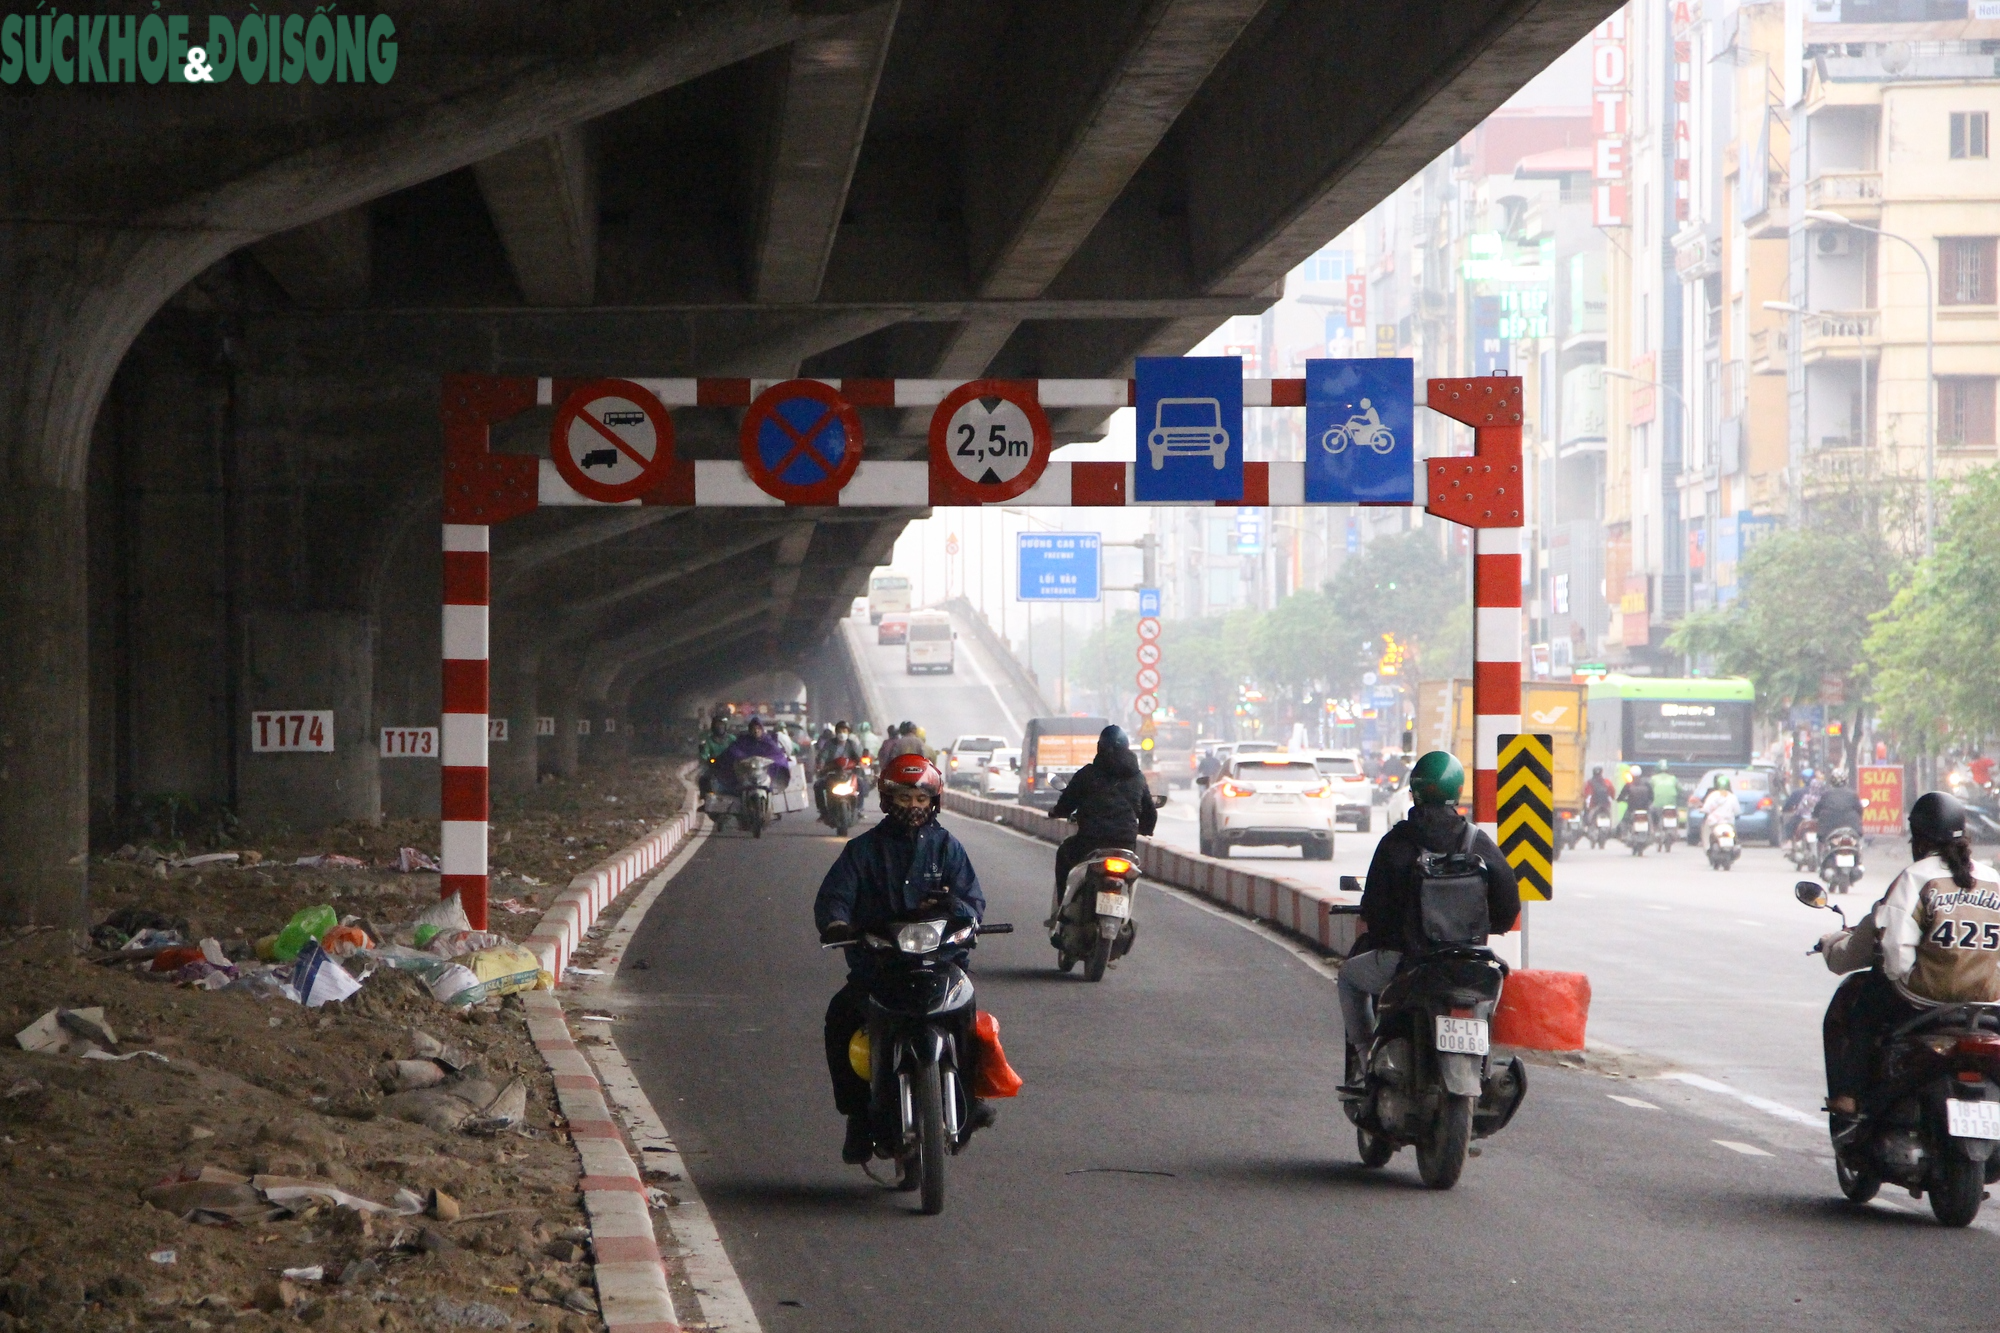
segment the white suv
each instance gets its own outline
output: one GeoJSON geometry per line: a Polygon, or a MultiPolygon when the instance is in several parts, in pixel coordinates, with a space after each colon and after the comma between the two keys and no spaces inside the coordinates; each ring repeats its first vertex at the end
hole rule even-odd
{"type": "Polygon", "coordinates": [[[1333,785],[1309,756],[1273,753],[1230,760],[1222,776],[1204,784],[1197,823],[1201,853],[1226,858],[1234,846],[1298,846],[1306,860],[1332,860],[1334,844],[1335,812],[1333,785]]]}
{"type": "Polygon", "coordinates": [[[988,757],[996,751],[1007,748],[1007,741],[1002,737],[987,735],[967,735],[958,737],[951,746],[945,760],[945,775],[948,785],[978,789],[982,786],[988,757]]]}
{"type": "Polygon", "coordinates": [[[1370,832],[1372,820],[1373,784],[1368,780],[1359,750],[1317,751],[1312,758],[1319,771],[1331,784],[1337,822],[1349,823],[1357,832],[1370,832]]]}

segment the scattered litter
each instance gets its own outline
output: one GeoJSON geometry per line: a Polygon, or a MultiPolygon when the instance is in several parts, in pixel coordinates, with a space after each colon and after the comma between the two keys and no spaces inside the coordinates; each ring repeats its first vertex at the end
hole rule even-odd
{"type": "Polygon", "coordinates": [[[295,961],[288,996],[312,1009],[345,999],[361,990],[361,983],[316,943],[310,940],[295,961]]]}
{"type": "Polygon", "coordinates": [[[429,1216],[438,1221],[451,1222],[459,1220],[462,1208],[454,1197],[440,1190],[432,1188],[426,1211],[429,1216]]]}
{"type": "Polygon", "coordinates": [[[459,962],[446,969],[432,983],[433,994],[443,1003],[462,1006],[515,993],[552,987],[552,978],[541,967],[537,956],[521,945],[505,942],[462,955],[459,962]],[[469,983],[459,974],[470,975],[469,983]]]}
{"type": "Polygon", "coordinates": [[[428,979],[428,985],[434,998],[441,1003],[453,1003],[458,995],[477,989],[479,985],[479,978],[467,967],[453,962],[428,979]]]}
{"type": "Polygon", "coordinates": [[[223,864],[234,864],[242,860],[241,853],[231,851],[200,854],[175,860],[171,864],[176,868],[183,868],[223,864]]]}
{"type": "Polygon", "coordinates": [[[505,937],[489,931],[464,930],[460,931],[440,931],[434,934],[421,946],[425,952],[441,958],[455,958],[484,949],[491,948],[508,943],[505,937]]]}
{"type": "Polygon", "coordinates": [[[162,1063],[169,1063],[169,1057],[159,1051],[141,1050],[115,1055],[111,1054],[99,1049],[91,1049],[83,1052],[81,1058],[85,1060],[117,1062],[129,1061],[134,1058],[144,1056],[162,1063]]]}
{"type": "Polygon", "coordinates": [[[411,1028],[410,1033],[413,1052],[417,1058],[436,1061],[449,1071],[455,1073],[467,1067],[471,1062],[470,1057],[457,1045],[445,1043],[421,1029],[411,1028]]]}
{"type": "Polygon", "coordinates": [[[268,1279],[260,1283],[252,1298],[252,1304],[256,1309],[269,1313],[291,1310],[304,1300],[304,1294],[290,1279],[281,1277],[277,1279],[268,1279]]]}
{"type": "Polygon", "coordinates": [[[336,853],[324,853],[316,855],[299,857],[292,863],[296,866],[315,868],[366,868],[367,863],[359,858],[336,853]]]}
{"type": "Polygon", "coordinates": [[[161,1249],[149,1253],[147,1257],[153,1263],[164,1266],[173,1265],[177,1262],[177,1252],[172,1249],[161,1249]]]}
{"type": "Polygon", "coordinates": [[[27,1027],[16,1033],[17,1044],[24,1050],[44,1054],[82,1053],[118,1045],[116,1035],[104,1022],[101,1006],[82,1009],[51,1009],[27,1027]]]}
{"type": "Polygon", "coordinates": [[[602,976],[608,974],[602,969],[573,966],[568,969],[572,974],[590,976],[602,976]]]}
{"type": "Polygon", "coordinates": [[[615,1016],[591,1014],[578,1015],[578,1021],[587,1022],[598,1022],[609,1023],[615,1021],[615,1016]]]}
{"type": "Polygon", "coordinates": [[[194,1224],[223,1226],[269,1221],[284,1217],[289,1210],[273,1204],[245,1176],[208,1166],[194,1176],[165,1180],[141,1192],[145,1203],[194,1224]]]}
{"type": "Polygon", "coordinates": [[[525,874],[519,874],[514,876],[528,885],[536,887],[541,887],[544,882],[533,876],[525,874]]]}
{"type": "Polygon", "coordinates": [[[17,1081],[10,1086],[4,1094],[0,1094],[0,1100],[14,1100],[43,1090],[44,1085],[37,1080],[30,1078],[24,1078],[17,1081]]]}
{"type": "Polygon", "coordinates": [[[441,1295],[433,1298],[429,1305],[428,1312],[432,1319],[442,1324],[452,1327],[506,1330],[515,1327],[514,1321],[504,1312],[492,1305],[478,1301],[457,1302],[441,1295]]]}
{"type": "Polygon", "coordinates": [[[432,1059],[386,1061],[377,1066],[375,1073],[377,1081],[386,1093],[408,1092],[436,1086],[445,1081],[448,1072],[432,1059]]]}
{"type": "Polygon", "coordinates": [[[332,905],[323,904],[299,910],[278,934],[271,951],[273,959],[281,962],[290,961],[298,956],[308,943],[316,943],[339,925],[338,917],[332,905]]]}
{"type": "Polygon", "coordinates": [[[121,952],[139,952],[183,945],[185,941],[179,929],[163,928],[143,928],[132,934],[121,947],[121,952]]]}
{"type": "Polygon", "coordinates": [[[289,1268],[282,1270],[282,1277],[293,1281],[316,1282],[322,1281],[326,1275],[322,1264],[302,1267],[289,1268]]]}
{"type": "Polygon", "coordinates": [[[513,915],[528,915],[537,912],[538,908],[523,902],[517,898],[508,898],[491,904],[513,915]]]}
{"type": "Polygon", "coordinates": [[[365,931],[354,925],[344,924],[331,929],[320,941],[321,947],[334,957],[344,959],[360,951],[374,948],[374,941],[365,931]]]}
{"type": "Polygon", "coordinates": [[[381,1107],[382,1114],[449,1133],[462,1131],[477,1134],[495,1134],[523,1122],[526,1112],[526,1084],[518,1078],[498,1089],[486,1079],[470,1074],[432,1088],[394,1094],[385,1099],[381,1107]]]}
{"type": "Polygon", "coordinates": [[[391,867],[400,873],[412,873],[422,871],[439,871],[441,867],[438,861],[420,850],[412,847],[401,847],[391,867]]]}
{"type": "Polygon", "coordinates": [[[257,1175],[251,1182],[262,1195],[273,1203],[288,1203],[301,1200],[319,1200],[360,1212],[387,1215],[414,1215],[423,1211],[423,1201],[409,1190],[399,1190],[393,1205],[385,1205],[349,1193],[324,1182],[272,1175],[257,1175]]]}
{"type": "Polygon", "coordinates": [[[413,924],[415,928],[414,941],[420,949],[433,937],[440,932],[471,930],[471,924],[456,892],[435,903],[418,916],[413,924]]]}

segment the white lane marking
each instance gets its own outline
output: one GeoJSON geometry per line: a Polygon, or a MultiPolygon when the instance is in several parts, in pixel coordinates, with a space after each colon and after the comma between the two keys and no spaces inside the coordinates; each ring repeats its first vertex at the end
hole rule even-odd
{"type": "Polygon", "coordinates": [[[1001,711],[1006,717],[1012,734],[1025,735],[1025,728],[1008,707],[1004,698],[980,662],[978,652],[969,647],[965,655],[981,683],[986,687],[1001,711]]]}
{"type": "Polygon", "coordinates": [[[1737,919],[1737,923],[1755,927],[1762,928],[1766,923],[1750,919],[1737,919]]]}
{"type": "MultiPolygon", "coordinates": [[[[606,1040],[601,1047],[587,1052],[609,1101],[623,1120],[636,1148],[641,1170],[667,1172],[679,1177],[670,1190],[682,1202],[670,1213],[654,1213],[656,1228],[663,1228],[679,1249],[683,1267],[699,1306],[694,1319],[681,1318],[683,1324],[702,1322],[715,1333],[762,1333],[761,1325],[684,1159],[614,1040],[606,1040]]],[[[594,976],[577,990],[581,998],[606,1003],[632,938],[664,888],[706,841],[710,831],[703,827],[691,834],[677,853],[651,877],[604,941],[605,975],[594,976]]]]}
{"type": "Polygon", "coordinates": [[[1777,1118],[1819,1129],[1825,1129],[1825,1117],[1811,1114],[1701,1075],[1685,1071],[1674,1071],[1657,1076],[1662,1079],[1676,1081],[1707,1091],[1726,1095],[1777,1118]]]}
{"type": "Polygon", "coordinates": [[[1655,1104],[1638,1098],[1616,1094],[1605,1094],[1613,1101],[1633,1108],[1651,1110],[1660,1110],[1661,1108],[1655,1104]]]}
{"type": "Polygon", "coordinates": [[[1666,905],[1649,903],[1644,905],[1647,910],[1651,910],[1663,912],[1671,912],[1675,910],[1673,907],[1666,905]]]}
{"type": "Polygon", "coordinates": [[[1757,1157],[1772,1157],[1774,1154],[1753,1145],[1738,1141],[1716,1139],[1712,1142],[1743,1155],[1757,1157]]]}

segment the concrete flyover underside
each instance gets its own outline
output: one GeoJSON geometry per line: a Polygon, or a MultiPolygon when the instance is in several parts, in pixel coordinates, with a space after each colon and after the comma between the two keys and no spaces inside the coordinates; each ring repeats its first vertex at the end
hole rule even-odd
{"type": "MultiPolygon", "coordinates": [[[[0,919],[72,925],[86,914],[86,851],[162,802],[297,826],[436,809],[436,767],[372,759],[377,727],[434,725],[439,711],[438,388],[442,373],[818,376],[1120,376],[1136,355],[1181,353],[1229,314],[1263,309],[1286,272],[1467,129],[1603,17],[1609,0],[1017,0],[599,1],[556,9],[527,0],[440,0],[396,19],[397,67],[389,83],[0,85],[0,602],[0,919]],[[250,709],[334,708],[338,754],[275,758],[249,753],[250,709]]],[[[805,663],[913,512],[646,512],[538,514],[503,529],[493,550],[493,713],[511,720],[492,775],[502,794],[631,736],[631,718],[757,670],[805,663]]],[[[676,414],[683,457],[734,456],[736,414],[697,409],[676,414]]],[[[895,410],[865,411],[869,457],[917,457],[926,421],[895,410]]],[[[542,408],[500,434],[499,449],[544,452],[550,412],[542,408]]],[[[1093,429],[1091,412],[1058,419],[1059,439],[1093,429]]]]}

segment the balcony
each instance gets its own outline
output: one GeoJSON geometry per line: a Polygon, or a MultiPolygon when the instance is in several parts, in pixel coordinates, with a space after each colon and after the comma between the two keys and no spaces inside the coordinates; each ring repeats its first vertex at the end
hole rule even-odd
{"type": "Polygon", "coordinates": [[[1812,177],[1806,182],[1807,208],[1833,210],[1857,222],[1872,223],[1879,220],[1882,195],[1881,173],[1874,171],[1826,171],[1812,177]]]}
{"type": "Polygon", "coordinates": [[[1789,329],[1781,324],[1752,332],[1750,336],[1750,362],[1752,373],[1762,375],[1783,375],[1788,373],[1789,329]]]}
{"type": "Polygon", "coordinates": [[[1877,359],[1880,354],[1880,317],[1878,311],[1812,311],[1800,316],[1803,361],[1812,364],[1825,360],[1862,361],[1877,359]]]}

